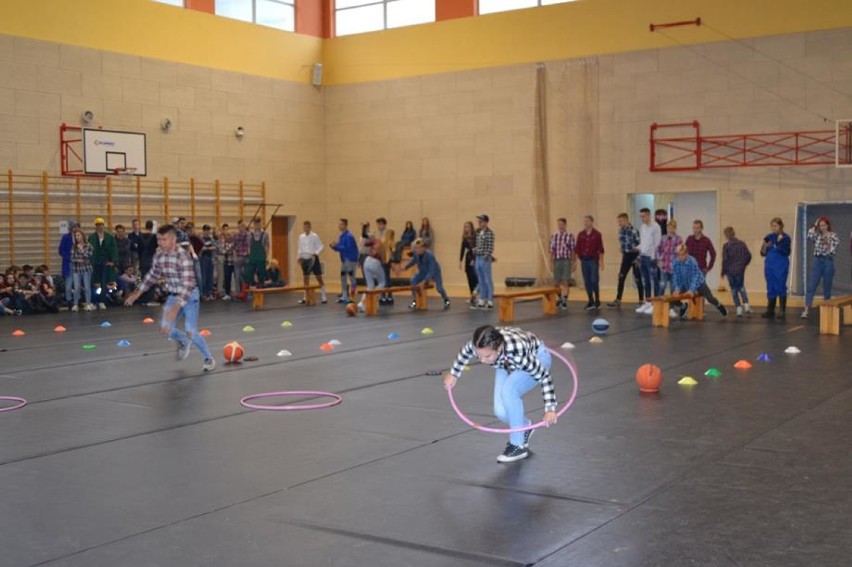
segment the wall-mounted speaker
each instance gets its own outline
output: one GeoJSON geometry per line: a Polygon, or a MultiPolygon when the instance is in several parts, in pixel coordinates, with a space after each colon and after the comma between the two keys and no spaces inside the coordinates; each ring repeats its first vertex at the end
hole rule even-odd
{"type": "Polygon", "coordinates": [[[313,86],[317,87],[321,87],[323,82],[323,65],[318,63],[313,65],[312,74],[312,82],[313,86]]]}

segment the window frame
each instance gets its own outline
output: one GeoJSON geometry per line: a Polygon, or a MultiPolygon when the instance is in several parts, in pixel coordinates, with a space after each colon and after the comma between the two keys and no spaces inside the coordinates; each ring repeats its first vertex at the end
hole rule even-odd
{"type": "MultiPolygon", "coordinates": [[[[257,18],[257,6],[258,0],[250,0],[251,4],[251,22],[246,22],[272,29],[276,29],[280,31],[291,32],[295,32],[296,12],[296,8],[297,0],[264,0],[266,1],[291,7],[293,11],[293,30],[286,29],[265,25],[267,24],[258,23],[257,18]]],[[[216,12],[217,2],[214,0],[214,15],[240,21],[247,21],[241,19],[223,15],[216,12]]]]}
{"type": "Polygon", "coordinates": [[[378,30],[372,30],[348,34],[344,34],[341,38],[350,35],[357,35],[361,33],[371,33],[375,31],[381,31],[391,29],[398,29],[402,27],[407,27],[411,25],[419,25],[437,22],[437,17],[429,22],[421,22],[413,24],[407,24],[400,26],[388,27],[388,5],[401,0],[369,0],[355,6],[349,6],[338,9],[336,0],[334,1],[334,14],[335,36],[338,36],[337,31],[337,16],[339,12],[345,12],[360,9],[367,7],[381,5],[382,7],[382,27],[378,30]]]}
{"type": "Polygon", "coordinates": [[[542,4],[543,0],[536,0],[536,5],[527,7],[519,8],[511,8],[504,10],[496,11],[482,12],[479,2],[477,2],[477,16],[508,12],[525,9],[530,9],[561,4],[565,4],[574,2],[577,0],[566,0],[559,2],[548,4],[542,4]]]}

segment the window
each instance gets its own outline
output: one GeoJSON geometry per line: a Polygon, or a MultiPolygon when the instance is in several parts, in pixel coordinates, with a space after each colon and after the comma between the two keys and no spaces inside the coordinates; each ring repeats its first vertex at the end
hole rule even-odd
{"type": "Polygon", "coordinates": [[[162,3],[180,7],[184,7],[184,0],[153,0],[162,3]]]}
{"type": "Polygon", "coordinates": [[[335,0],[335,30],[337,36],[341,36],[432,22],[435,22],[435,0],[335,0]]]}
{"type": "Polygon", "coordinates": [[[548,5],[564,3],[570,2],[575,0],[479,0],[479,14],[486,14],[548,5]]]}
{"type": "Polygon", "coordinates": [[[295,31],[295,0],[215,0],[215,14],[222,16],[288,31],[295,31]]]}

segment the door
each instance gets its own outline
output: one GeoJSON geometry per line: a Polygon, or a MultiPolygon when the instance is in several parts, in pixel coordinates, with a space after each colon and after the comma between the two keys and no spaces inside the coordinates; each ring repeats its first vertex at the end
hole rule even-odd
{"type": "Polygon", "coordinates": [[[272,253],[272,257],[277,260],[281,271],[282,277],[286,282],[290,282],[289,259],[289,244],[288,235],[290,222],[288,216],[273,216],[271,225],[272,253]]]}
{"type": "Polygon", "coordinates": [[[692,225],[694,220],[699,219],[703,222],[704,227],[703,234],[711,239],[717,254],[716,264],[706,277],[708,287],[712,290],[717,290],[719,283],[719,276],[721,268],[721,252],[724,241],[718,224],[717,203],[717,195],[715,191],[706,191],[704,192],[690,192],[676,193],[673,202],[674,217],[678,224],[678,232],[685,240],[692,232],[692,225]]]}

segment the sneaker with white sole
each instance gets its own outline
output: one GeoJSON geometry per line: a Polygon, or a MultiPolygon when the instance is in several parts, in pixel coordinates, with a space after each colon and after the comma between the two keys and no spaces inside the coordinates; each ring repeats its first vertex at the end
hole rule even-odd
{"type": "Polygon", "coordinates": [[[300,299],[298,301],[299,306],[300,305],[305,305],[306,303],[306,299],[304,298],[300,299]]]}
{"type": "Polygon", "coordinates": [[[409,310],[413,311],[416,310],[417,306],[416,302],[415,301],[411,301],[408,306],[409,310]]]}
{"type": "Polygon", "coordinates": [[[723,317],[727,317],[729,313],[727,308],[723,305],[720,303],[717,308],[720,313],[723,317]]]}
{"type": "Polygon", "coordinates": [[[94,311],[95,310],[95,306],[93,304],[89,303],[85,305],[84,310],[88,312],[94,311]]]}
{"type": "Polygon", "coordinates": [[[492,310],[494,307],[494,305],[492,301],[487,301],[485,305],[485,309],[488,310],[492,310]]]}
{"type": "Polygon", "coordinates": [[[107,308],[107,307],[103,302],[99,302],[101,303],[98,303],[98,309],[101,310],[106,310],[107,308]]]}
{"type": "Polygon", "coordinates": [[[523,448],[525,449],[529,449],[530,443],[530,439],[534,433],[535,429],[530,429],[524,432],[524,439],[523,448]]]}
{"type": "Polygon", "coordinates": [[[635,309],[635,313],[639,314],[643,314],[645,311],[645,309],[646,303],[642,303],[635,309]]]}
{"type": "Polygon", "coordinates": [[[747,314],[752,314],[753,312],[749,304],[747,302],[744,306],[744,312],[747,314]]]}
{"type": "Polygon", "coordinates": [[[669,314],[669,315],[671,319],[675,319],[678,318],[679,314],[678,313],[675,309],[671,308],[669,314]]]}
{"type": "Polygon", "coordinates": [[[743,311],[743,310],[742,306],[737,306],[736,309],[736,316],[738,317],[742,317],[743,311]]]}
{"type": "Polygon", "coordinates": [[[205,360],[202,368],[203,372],[210,372],[216,368],[216,363],[215,359],[210,358],[212,359],[209,359],[205,360]]]}
{"type": "Polygon", "coordinates": [[[232,298],[227,294],[226,294],[221,297],[222,302],[223,301],[231,301],[232,298]]]}
{"type": "Polygon", "coordinates": [[[78,312],[79,310],[79,306],[77,305],[73,305],[70,310],[72,312],[78,312]]]}
{"type": "Polygon", "coordinates": [[[443,303],[443,309],[445,310],[449,310],[450,308],[450,303],[449,299],[445,299],[443,303]]]}
{"type": "Polygon", "coordinates": [[[497,457],[497,461],[500,463],[507,463],[517,461],[528,457],[529,455],[528,449],[522,446],[517,446],[507,442],[506,448],[502,454],[497,457]]]}
{"type": "Polygon", "coordinates": [[[186,359],[189,355],[191,348],[192,343],[189,340],[185,343],[178,343],[177,354],[177,360],[181,361],[186,359]]]}

